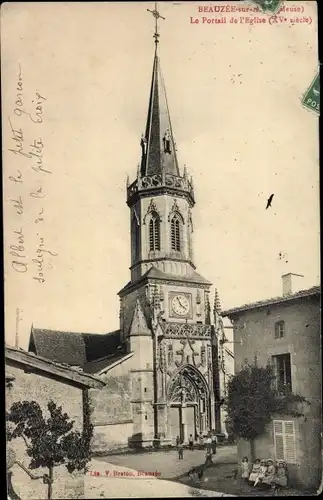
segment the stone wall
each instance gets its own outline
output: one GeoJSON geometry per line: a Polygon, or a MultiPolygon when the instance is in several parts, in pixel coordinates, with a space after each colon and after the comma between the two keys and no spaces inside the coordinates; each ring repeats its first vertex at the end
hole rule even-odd
{"type": "MultiPolygon", "coordinates": [[[[27,373],[15,363],[7,362],[6,371],[15,377],[11,388],[6,388],[6,407],[8,411],[14,402],[29,401],[37,401],[45,414],[48,402],[52,400],[59,406],[63,406],[63,411],[67,413],[71,419],[75,421],[74,428],[81,430],[83,425],[83,401],[82,390],[60,380],[56,380],[44,374],[27,373]]],[[[53,498],[57,499],[84,498],[84,471],[70,475],[65,466],[54,468],[53,498]]],[[[12,484],[18,495],[24,500],[34,500],[47,498],[47,487],[41,479],[33,480],[16,464],[12,468],[12,484]]],[[[24,441],[20,438],[13,440],[8,444],[15,452],[17,458],[27,469],[31,459],[26,455],[26,447],[24,441]]],[[[41,475],[49,471],[45,469],[32,470],[33,475],[41,475]]]]}
{"type": "Polygon", "coordinates": [[[132,383],[130,370],[132,366],[132,358],[130,358],[100,376],[105,381],[106,386],[99,390],[93,389],[89,390],[89,400],[92,410],[91,420],[94,426],[94,438],[92,444],[92,449],[94,453],[103,453],[114,449],[128,446],[128,442],[129,438],[132,434],[133,423],[132,406],[131,400],[132,396],[132,383]]]}
{"type": "Polygon", "coordinates": [[[114,376],[109,374],[101,377],[106,382],[106,386],[101,390],[93,389],[90,391],[91,405],[93,407],[93,411],[91,417],[93,425],[108,425],[126,422],[132,419],[131,404],[131,385],[130,374],[125,374],[117,376],[114,376]]]}
{"type": "Polygon", "coordinates": [[[94,430],[92,450],[94,454],[106,453],[108,451],[116,450],[122,448],[127,448],[129,444],[129,436],[133,435],[132,434],[133,426],[132,421],[117,424],[97,425],[94,428],[94,430]]]}

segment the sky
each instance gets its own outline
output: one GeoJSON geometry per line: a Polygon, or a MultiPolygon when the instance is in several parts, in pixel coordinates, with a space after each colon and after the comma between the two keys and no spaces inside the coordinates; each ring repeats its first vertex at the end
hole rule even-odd
{"type": "MultiPolygon", "coordinates": [[[[145,128],[154,50],[154,19],[147,9],[154,9],[153,2],[109,3],[18,3],[2,5],[1,17],[4,222],[6,342],[14,344],[17,324],[20,348],[27,348],[31,327],[99,333],[118,329],[119,303],[117,293],[130,279],[129,209],[126,204],[126,176],[134,180],[141,152],[140,138],[145,128]]],[[[158,3],[161,15],[159,51],[180,167],[186,166],[194,181],[196,204],[193,210],[195,262],[198,272],[218,288],[223,309],[282,294],[281,275],[290,272],[305,275],[295,283],[295,291],[319,284],[319,173],[318,115],[302,106],[301,99],[318,69],[316,4],[310,1],[287,4],[304,7],[298,18],[305,17],[312,22],[291,22],[296,13],[284,12],[285,20],[270,25],[267,14],[230,12],[223,14],[197,11],[202,6],[250,6],[251,2],[196,2],[158,3]],[[263,22],[246,23],[245,17],[267,20],[263,22]],[[274,193],[272,206],[266,209],[267,198],[274,193]],[[227,21],[220,23],[206,21],[221,18],[227,21]]]]}

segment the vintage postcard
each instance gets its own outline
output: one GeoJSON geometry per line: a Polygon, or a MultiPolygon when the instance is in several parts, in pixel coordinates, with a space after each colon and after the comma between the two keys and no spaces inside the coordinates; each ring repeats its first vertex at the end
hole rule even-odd
{"type": "Polygon", "coordinates": [[[10,500],[224,496],[316,495],[322,488],[322,448],[319,235],[319,128],[320,95],[318,47],[318,6],[316,1],[226,1],[210,2],[6,2],[1,6],[1,65],[3,165],[7,490],[10,500]]]}

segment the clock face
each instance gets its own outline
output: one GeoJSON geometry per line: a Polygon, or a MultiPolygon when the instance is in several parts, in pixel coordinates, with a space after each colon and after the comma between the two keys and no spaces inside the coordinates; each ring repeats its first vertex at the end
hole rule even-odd
{"type": "Polygon", "coordinates": [[[187,316],[190,311],[190,302],[187,296],[179,294],[172,298],[171,305],[172,303],[172,309],[175,314],[179,316],[187,316]]]}

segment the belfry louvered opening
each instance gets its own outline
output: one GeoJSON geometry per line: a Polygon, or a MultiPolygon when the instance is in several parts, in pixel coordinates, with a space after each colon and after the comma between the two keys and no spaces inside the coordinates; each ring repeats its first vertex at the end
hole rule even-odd
{"type": "Polygon", "coordinates": [[[149,223],[149,247],[151,251],[160,250],[160,222],[159,218],[157,214],[153,214],[151,219],[149,223]]]}
{"type": "Polygon", "coordinates": [[[176,215],[172,218],[171,223],[171,244],[172,250],[179,251],[181,250],[180,231],[180,222],[177,216],[176,215]]]}

